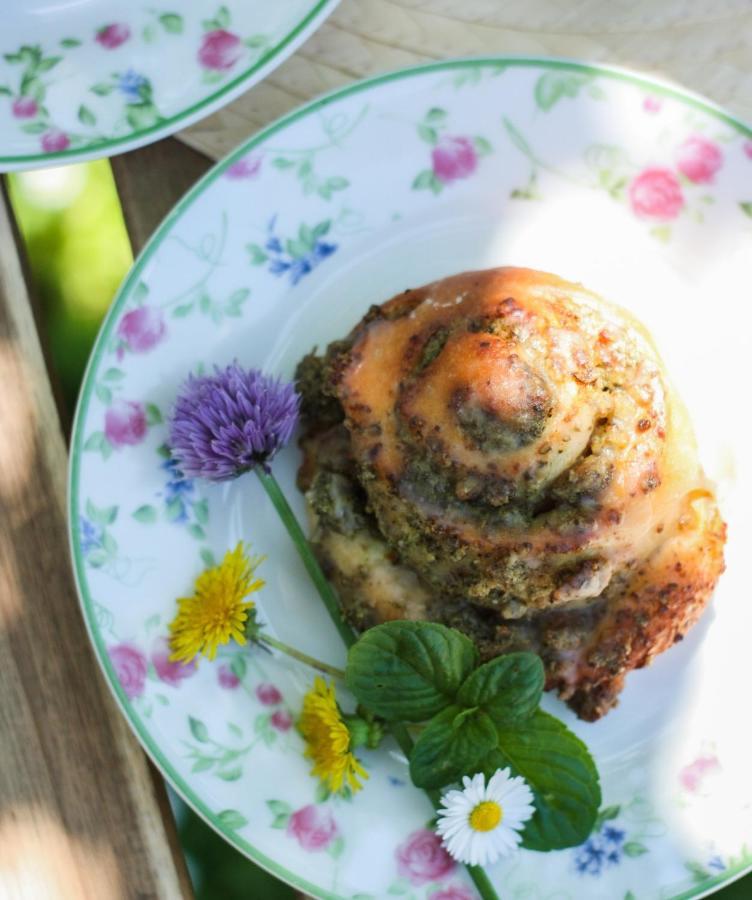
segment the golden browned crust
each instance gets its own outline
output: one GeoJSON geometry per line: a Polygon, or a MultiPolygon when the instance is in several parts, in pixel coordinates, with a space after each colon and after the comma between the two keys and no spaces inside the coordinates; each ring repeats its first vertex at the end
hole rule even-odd
{"type": "MultiPolygon", "coordinates": [[[[334,472],[347,484],[363,530],[317,525],[319,551],[344,598],[362,625],[400,615],[437,617],[472,632],[487,655],[527,646],[543,655],[549,683],[583,718],[596,719],[613,706],[627,671],[642,666],[681,637],[701,613],[723,568],[725,529],[698,463],[690,423],[646,331],[627,314],[579,286],[534,270],[506,268],[458,275],[403,294],[372,310],[326,360],[320,394],[339,402],[344,425],[327,420],[328,436],[309,437],[305,476],[308,487],[320,471],[334,472]],[[339,448],[339,461],[332,465],[331,444],[339,448]],[[411,588],[416,599],[410,604],[403,596],[411,588]]],[[[320,430],[309,416],[310,435],[320,430]]]]}

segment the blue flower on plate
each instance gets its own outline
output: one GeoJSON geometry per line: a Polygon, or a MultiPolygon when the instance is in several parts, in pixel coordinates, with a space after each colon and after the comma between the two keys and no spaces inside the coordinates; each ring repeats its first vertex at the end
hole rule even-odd
{"type": "Polygon", "coordinates": [[[707,868],[712,871],[717,872],[722,872],[726,870],[726,865],[723,860],[718,854],[709,860],[707,864],[707,868]]]}
{"type": "Polygon", "coordinates": [[[604,868],[618,865],[621,860],[624,842],[626,835],[625,831],[612,825],[606,824],[601,831],[593,835],[577,850],[574,861],[576,870],[583,875],[599,876],[604,868]]]}
{"type": "Polygon", "coordinates": [[[150,91],[150,85],[148,80],[142,75],[131,69],[130,69],[118,76],[117,86],[120,91],[127,99],[129,103],[139,103],[146,99],[150,91]]]}
{"type": "Polygon", "coordinates": [[[331,227],[331,220],[325,220],[312,227],[305,224],[300,225],[296,237],[282,239],[276,232],[276,215],[268,222],[266,239],[263,245],[249,244],[247,248],[251,256],[252,263],[259,265],[265,264],[269,272],[278,277],[288,276],[292,284],[296,285],[299,281],[338,249],[338,244],[324,239],[331,227]]]}
{"type": "Polygon", "coordinates": [[[164,496],[169,519],[173,522],[182,524],[189,520],[189,504],[195,492],[195,487],[193,481],[184,477],[178,468],[176,461],[170,457],[161,463],[160,468],[168,473],[168,479],[165,485],[164,496]]]}
{"type": "Polygon", "coordinates": [[[81,552],[85,558],[91,551],[102,547],[102,529],[83,516],[81,516],[79,521],[80,529],[81,552]]]}

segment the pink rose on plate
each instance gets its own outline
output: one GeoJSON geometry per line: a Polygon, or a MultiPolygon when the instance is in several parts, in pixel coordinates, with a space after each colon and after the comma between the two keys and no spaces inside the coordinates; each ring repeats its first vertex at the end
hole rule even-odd
{"type": "Polygon", "coordinates": [[[243,45],[241,39],[236,35],[223,29],[216,29],[205,34],[198,52],[198,60],[203,68],[216,71],[227,71],[233,68],[243,54],[243,45]]]}
{"type": "Polygon", "coordinates": [[[647,168],[633,179],[629,187],[629,196],[633,212],[641,217],[661,221],[669,221],[675,218],[681,211],[684,205],[684,199],[679,181],[675,174],[667,168],[647,168]]]}
{"type": "Polygon", "coordinates": [[[723,163],[723,154],[718,144],[700,135],[696,135],[689,138],[682,144],[677,153],[677,169],[692,182],[698,184],[703,184],[711,182],[723,163]]]}
{"type": "Polygon", "coordinates": [[[197,669],[195,661],[188,664],[171,661],[169,657],[171,652],[168,640],[163,637],[156,641],[151,653],[151,661],[160,680],[170,685],[178,687],[181,681],[193,675],[197,669]]]}
{"type": "Polygon", "coordinates": [[[146,659],[139,649],[131,644],[123,643],[109,647],[109,655],[119,681],[127,697],[131,700],[142,695],[144,689],[147,670],[147,663],[146,659]]]}
{"type": "Polygon", "coordinates": [[[35,117],[38,111],[38,105],[36,101],[30,97],[18,97],[13,103],[11,108],[13,116],[18,119],[27,119],[35,117]]]}
{"type": "Polygon", "coordinates": [[[750,159],[752,159],[752,140],[746,140],[743,145],[743,149],[746,156],[750,159]]]}
{"type": "Polygon", "coordinates": [[[225,664],[219,666],[217,674],[219,685],[226,689],[236,689],[240,684],[240,680],[230,667],[225,664]]]}
{"type": "Polygon", "coordinates": [[[660,111],[664,102],[659,98],[653,95],[647,95],[643,100],[643,107],[644,111],[652,114],[660,111]]]}
{"type": "Polygon", "coordinates": [[[131,34],[130,28],[126,25],[113,23],[103,27],[96,32],[95,40],[103,47],[107,49],[114,49],[120,46],[130,38],[131,34]]]}
{"type": "Polygon", "coordinates": [[[292,726],[293,722],[292,717],[288,711],[284,710],[276,710],[271,717],[270,721],[273,727],[280,732],[287,732],[292,726]]]}
{"type": "Polygon", "coordinates": [[[465,137],[443,136],[432,151],[433,172],[438,179],[446,184],[458,179],[467,177],[474,172],[477,166],[477,154],[473,141],[465,137]]]}
{"type": "Polygon", "coordinates": [[[132,401],[116,400],[107,410],[105,416],[105,434],[109,442],[115,447],[120,447],[126,445],[136,445],[142,441],[147,431],[147,424],[144,408],[140,403],[132,401]]]}
{"type": "Polygon", "coordinates": [[[325,849],[338,833],[337,825],[330,812],[314,805],[308,805],[293,813],[288,820],[287,829],[287,834],[297,840],[303,849],[314,852],[325,849]]]}
{"type": "Polygon", "coordinates": [[[430,900],[475,900],[475,894],[469,889],[462,885],[451,885],[428,895],[430,900]]]}
{"type": "Polygon", "coordinates": [[[441,844],[441,840],[435,832],[425,829],[421,829],[411,834],[404,843],[397,848],[396,855],[399,875],[417,886],[433,881],[440,880],[454,870],[456,863],[441,844]]]}
{"type": "Polygon", "coordinates": [[[161,311],[157,308],[142,306],[125,314],[118,325],[117,334],[127,345],[131,351],[139,353],[148,351],[161,341],[166,332],[166,328],[161,311]]]}
{"type": "Polygon", "coordinates": [[[273,684],[263,683],[257,686],[255,692],[257,697],[262,704],[268,706],[275,706],[282,702],[282,696],[280,692],[273,684]]]}
{"type": "Polygon", "coordinates": [[[702,782],[706,775],[712,772],[720,770],[720,764],[718,758],[714,755],[706,755],[699,757],[680,771],[679,776],[680,782],[685,789],[692,793],[696,793],[700,787],[702,782]]]}
{"type": "Polygon", "coordinates": [[[42,150],[47,153],[51,153],[63,151],[70,146],[70,140],[67,134],[59,130],[53,129],[43,134],[40,141],[42,150]]]}
{"type": "Polygon", "coordinates": [[[225,176],[232,180],[250,179],[257,175],[261,167],[262,157],[259,155],[251,155],[238,160],[228,167],[225,172],[225,176]]]}

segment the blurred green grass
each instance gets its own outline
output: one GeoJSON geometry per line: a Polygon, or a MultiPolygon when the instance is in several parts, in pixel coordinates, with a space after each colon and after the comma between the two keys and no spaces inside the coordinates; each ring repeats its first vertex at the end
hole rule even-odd
{"type": "MultiPolygon", "coordinates": [[[[9,179],[11,199],[27,248],[30,265],[49,338],[52,361],[60,379],[66,403],[72,412],[88,357],[100,324],[133,258],[108,161],[104,160],[87,164],[12,175],[9,179]]],[[[234,850],[172,793],[181,842],[187,858],[198,900],[291,900],[296,894],[234,850]]],[[[752,900],[752,874],[715,894],[721,900],[752,900]]]]}
{"type": "MultiPolygon", "coordinates": [[[[72,414],[88,357],[104,316],[133,258],[109,163],[104,160],[91,163],[9,175],[10,200],[26,245],[31,272],[49,341],[50,351],[68,409],[72,414]]],[[[171,799],[198,900],[247,900],[252,897],[267,900],[292,900],[295,892],[244,858],[202,821],[172,792],[171,799]]]]}

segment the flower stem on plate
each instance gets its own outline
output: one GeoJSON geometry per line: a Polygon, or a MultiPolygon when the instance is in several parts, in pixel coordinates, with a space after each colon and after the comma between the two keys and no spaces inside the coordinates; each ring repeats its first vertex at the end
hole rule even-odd
{"type": "MultiPolygon", "coordinates": [[[[315,586],[333,623],[348,648],[352,646],[357,639],[351,628],[341,617],[339,603],[332,587],[326,578],[294,513],[273,474],[258,466],[254,470],[287,530],[309,575],[315,586]]],[[[265,634],[260,634],[260,641],[334,677],[343,679],[344,672],[317,660],[265,634]]],[[[467,871],[483,900],[500,900],[484,869],[477,866],[466,866],[467,871]]],[[[414,744],[406,727],[399,723],[389,723],[389,730],[409,761],[414,744]]],[[[440,792],[427,790],[426,793],[434,807],[439,806],[440,792]]]]}
{"type": "Polygon", "coordinates": [[[333,589],[327,580],[286,498],[272,472],[265,472],[260,465],[254,468],[258,478],[286,528],[307,571],[313,582],[337,630],[348,648],[355,643],[355,635],[339,614],[339,605],[333,589]]]}
{"type": "Polygon", "coordinates": [[[344,671],[321,661],[271,636],[265,632],[260,632],[257,638],[258,642],[273,648],[315,669],[331,676],[343,680],[345,675],[344,671]]]}

